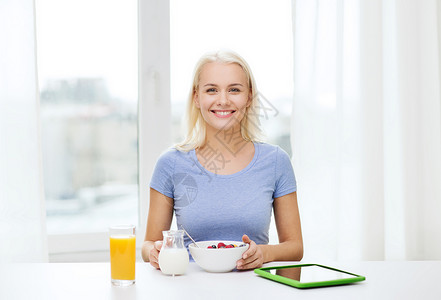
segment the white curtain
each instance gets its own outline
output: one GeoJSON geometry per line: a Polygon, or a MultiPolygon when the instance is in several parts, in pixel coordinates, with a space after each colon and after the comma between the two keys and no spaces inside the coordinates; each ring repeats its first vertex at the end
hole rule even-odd
{"type": "Polygon", "coordinates": [[[441,4],[435,0],[333,0],[293,0],[294,62],[295,81],[292,120],[292,141],[294,165],[299,189],[298,193],[305,247],[305,260],[441,260],[441,135],[440,60],[441,4]]]}
{"type": "Polygon", "coordinates": [[[0,0],[0,262],[43,262],[48,260],[43,190],[42,185],[42,171],[39,120],[39,104],[36,63],[35,20],[34,0],[0,0]]]}

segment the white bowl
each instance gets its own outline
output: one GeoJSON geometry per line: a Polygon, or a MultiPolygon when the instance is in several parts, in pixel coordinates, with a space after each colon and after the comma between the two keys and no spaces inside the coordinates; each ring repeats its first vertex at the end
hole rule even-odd
{"type": "Polygon", "coordinates": [[[192,256],[195,261],[200,267],[206,271],[211,272],[228,272],[233,270],[236,266],[236,262],[241,258],[243,253],[249,248],[249,244],[246,244],[240,241],[203,241],[199,242],[196,242],[200,248],[193,244],[193,243],[189,245],[189,250],[192,256]],[[238,246],[234,248],[221,248],[211,249],[206,247],[213,245],[218,245],[219,242],[223,242],[225,245],[234,244],[238,246]],[[246,246],[238,247],[241,245],[245,245],[246,246]]]}

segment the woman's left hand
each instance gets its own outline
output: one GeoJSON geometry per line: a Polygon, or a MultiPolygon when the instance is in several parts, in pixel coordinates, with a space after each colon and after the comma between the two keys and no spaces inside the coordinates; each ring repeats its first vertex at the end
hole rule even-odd
{"type": "Polygon", "coordinates": [[[257,268],[262,267],[264,260],[262,249],[253,241],[246,235],[243,235],[242,240],[245,243],[249,244],[249,246],[248,250],[244,252],[241,259],[237,261],[236,266],[237,270],[253,269],[257,268]]]}

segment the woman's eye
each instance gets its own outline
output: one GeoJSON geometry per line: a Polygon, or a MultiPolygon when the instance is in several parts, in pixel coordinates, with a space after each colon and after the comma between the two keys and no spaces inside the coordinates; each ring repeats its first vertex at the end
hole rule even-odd
{"type": "Polygon", "coordinates": [[[214,88],[211,88],[207,89],[208,94],[209,93],[213,93],[216,92],[216,89],[214,88]]]}
{"type": "Polygon", "coordinates": [[[236,88],[231,88],[230,91],[231,92],[235,93],[240,92],[240,89],[236,88]]]}

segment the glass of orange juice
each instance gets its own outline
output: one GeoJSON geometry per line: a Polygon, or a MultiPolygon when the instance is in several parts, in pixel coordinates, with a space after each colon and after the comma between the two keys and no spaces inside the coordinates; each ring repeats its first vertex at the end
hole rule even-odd
{"type": "Polygon", "coordinates": [[[110,253],[111,275],[111,281],[113,285],[120,286],[127,286],[135,283],[135,272],[136,250],[135,225],[117,225],[109,228],[110,240],[110,253]]]}

